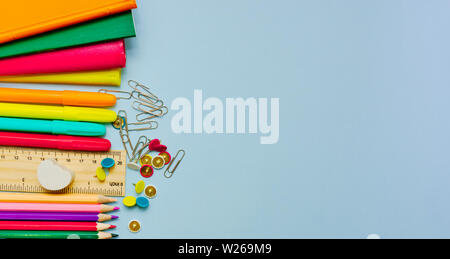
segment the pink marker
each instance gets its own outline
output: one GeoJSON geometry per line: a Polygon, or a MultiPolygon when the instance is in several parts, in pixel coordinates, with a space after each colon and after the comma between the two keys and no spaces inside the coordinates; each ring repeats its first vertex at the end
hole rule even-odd
{"type": "Polygon", "coordinates": [[[110,150],[111,146],[111,142],[106,139],[94,137],[84,137],[60,135],[38,134],[10,132],[0,132],[0,146],[12,146],[31,147],[55,149],[65,150],[82,151],[104,152],[110,150]]]}

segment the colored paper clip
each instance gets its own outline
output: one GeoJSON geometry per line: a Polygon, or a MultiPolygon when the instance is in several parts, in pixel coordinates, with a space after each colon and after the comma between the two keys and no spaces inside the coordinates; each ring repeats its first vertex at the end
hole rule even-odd
{"type": "Polygon", "coordinates": [[[175,156],[169,164],[164,173],[164,176],[167,178],[171,178],[175,172],[177,168],[181,162],[184,158],[185,154],[185,151],[183,150],[179,150],[175,156]],[[178,161],[176,163],[174,168],[172,168],[172,166],[177,159],[178,161]],[[180,157],[179,160],[178,157],[181,153],[182,153],[181,159],[180,157]]]}

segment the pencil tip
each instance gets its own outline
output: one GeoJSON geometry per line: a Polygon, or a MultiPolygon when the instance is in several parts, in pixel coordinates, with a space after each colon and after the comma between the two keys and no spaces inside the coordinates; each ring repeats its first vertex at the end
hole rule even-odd
{"type": "Polygon", "coordinates": [[[111,219],[118,219],[119,217],[120,216],[112,215],[111,214],[111,219]]]}
{"type": "Polygon", "coordinates": [[[113,238],[116,237],[120,236],[117,234],[111,234],[113,238]]]}
{"type": "Polygon", "coordinates": [[[109,229],[115,229],[117,227],[114,225],[110,225],[109,229]]]}
{"type": "Polygon", "coordinates": [[[114,211],[119,210],[121,208],[117,207],[114,207],[114,211]]]}

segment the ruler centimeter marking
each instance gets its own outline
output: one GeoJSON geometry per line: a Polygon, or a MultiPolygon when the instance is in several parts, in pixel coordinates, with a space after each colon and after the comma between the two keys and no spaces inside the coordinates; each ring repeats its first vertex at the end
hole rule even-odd
{"type": "Polygon", "coordinates": [[[96,152],[83,152],[43,149],[12,147],[0,147],[0,191],[19,192],[28,192],[32,193],[47,192],[40,185],[37,179],[37,168],[42,161],[51,159],[75,172],[75,179],[72,185],[56,193],[95,194],[100,194],[119,197],[125,195],[126,161],[126,155],[125,151],[96,152]],[[101,182],[95,177],[97,168],[101,166],[101,161],[108,157],[112,158],[116,161],[116,165],[111,169],[105,182],[101,182]]]}

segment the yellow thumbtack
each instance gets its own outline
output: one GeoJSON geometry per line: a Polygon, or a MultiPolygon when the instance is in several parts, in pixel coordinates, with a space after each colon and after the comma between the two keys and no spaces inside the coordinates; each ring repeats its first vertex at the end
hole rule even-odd
{"type": "Polygon", "coordinates": [[[145,187],[145,182],[141,180],[140,182],[139,180],[139,182],[135,184],[135,190],[137,194],[139,194],[143,192],[145,187]]]}
{"type": "Polygon", "coordinates": [[[129,197],[125,197],[123,200],[123,204],[128,207],[132,207],[136,205],[136,198],[132,196],[127,196],[129,197]]]}
{"type": "Polygon", "coordinates": [[[104,169],[105,168],[99,167],[96,170],[96,175],[98,179],[100,182],[104,182],[106,179],[106,173],[104,169]]]}

